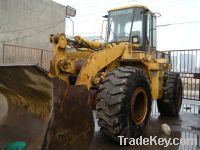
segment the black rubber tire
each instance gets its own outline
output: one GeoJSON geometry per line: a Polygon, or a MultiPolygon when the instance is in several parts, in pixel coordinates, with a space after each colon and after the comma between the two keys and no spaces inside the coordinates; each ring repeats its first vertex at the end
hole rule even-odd
{"type": "Polygon", "coordinates": [[[129,138],[134,137],[134,138],[139,137],[142,133],[149,119],[151,111],[152,98],[151,93],[150,81],[146,74],[143,70],[136,68],[128,66],[123,66],[125,67],[120,67],[116,69],[111,72],[104,78],[97,94],[97,112],[98,124],[102,132],[104,133],[110,138],[115,141],[119,142],[118,136],[124,136],[129,138]],[[145,90],[147,97],[147,108],[146,115],[144,121],[140,125],[136,125],[131,118],[131,99],[133,95],[134,91],[137,87],[141,87],[145,90]]]}
{"type": "Polygon", "coordinates": [[[182,81],[179,73],[169,72],[165,72],[164,75],[164,91],[163,98],[158,100],[157,103],[158,108],[159,112],[163,115],[170,116],[177,116],[179,114],[182,103],[182,90],[183,92],[182,85],[182,81]]]}

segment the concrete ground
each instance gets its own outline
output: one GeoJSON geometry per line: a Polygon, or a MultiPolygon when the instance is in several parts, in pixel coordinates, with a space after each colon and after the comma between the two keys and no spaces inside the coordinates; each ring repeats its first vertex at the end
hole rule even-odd
{"type": "MultiPolygon", "coordinates": [[[[47,119],[41,119],[29,113],[28,113],[21,109],[17,108],[12,108],[12,107],[8,109],[7,101],[4,97],[0,96],[0,150],[8,143],[14,141],[26,141],[28,144],[28,150],[39,150],[41,145],[47,123],[47,119]]],[[[143,137],[148,137],[153,136],[171,138],[197,138],[197,145],[186,146],[182,145],[170,146],[166,148],[170,150],[183,149],[188,150],[186,149],[196,150],[200,149],[200,107],[197,103],[191,104],[186,100],[184,103],[179,117],[175,118],[159,116],[155,104],[153,105],[153,109],[150,120],[147,127],[144,132],[143,137]],[[166,123],[171,127],[172,133],[169,137],[165,135],[161,132],[161,124],[166,123]]],[[[110,140],[104,135],[99,131],[99,128],[96,124],[95,133],[90,150],[138,150],[146,150],[150,149],[159,150],[166,149],[162,146],[155,145],[151,146],[150,145],[144,146],[121,146],[117,143],[110,140]]]]}

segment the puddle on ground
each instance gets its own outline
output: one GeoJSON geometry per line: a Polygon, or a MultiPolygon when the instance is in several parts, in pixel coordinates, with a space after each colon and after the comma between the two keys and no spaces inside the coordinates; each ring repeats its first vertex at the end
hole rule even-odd
{"type": "MultiPolygon", "coordinates": [[[[195,115],[199,115],[200,113],[200,101],[184,100],[183,101],[182,106],[180,112],[180,114],[187,113],[191,113],[195,115]]],[[[157,105],[156,101],[153,101],[152,106],[152,110],[151,114],[153,117],[158,116],[160,115],[157,108],[157,105]]]]}
{"type": "MultiPolygon", "coordinates": [[[[0,150],[8,143],[15,141],[26,141],[28,144],[28,150],[39,150],[41,144],[43,140],[44,134],[47,124],[47,119],[42,119],[28,112],[21,108],[15,108],[9,107],[5,98],[0,95],[0,150]]],[[[194,150],[200,149],[200,124],[199,105],[194,105],[189,106],[184,104],[183,105],[180,116],[176,117],[176,118],[160,116],[156,107],[156,105],[154,102],[153,106],[150,120],[143,134],[143,137],[155,136],[159,137],[170,138],[197,138],[197,146],[193,145],[189,146],[185,145],[180,145],[170,146],[166,148],[168,149],[177,150],[175,149],[185,150],[189,149],[194,150]],[[161,130],[161,125],[166,122],[170,127],[172,131],[171,136],[167,136],[163,134],[161,130]],[[184,109],[185,106],[192,108],[190,109],[184,109]],[[190,112],[187,110],[191,110],[190,112]]],[[[165,147],[156,145],[136,146],[119,146],[119,144],[110,140],[100,132],[99,133],[99,128],[97,124],[97,120],[95,118],[95,123],[96,127],[95,129],[95,133],[90,150],[133,150],[150,150],[152,149],[157,150],[161,150],[165,147]]]]}
{"type": "MultiPolygon", "coordinates": [[[[160,115],[158,111],[156,103],[154,102],[152,107],[152,111],[150,120],[143,134],[143,137],[157,136],[159,138],[172,138],[172,139],[176,138],[180,139],[181,138],[192,138],[197,140],[197,145],[171,145],[167,147],[167,149],[172,150],[199,150],[200,148],[200,112],[199,114],[200,109],[199,105],[193,104],[188,105],[188,103],[183,103],[180,114],[178,117],[172,118],[174,117],[170,117],[160,116],[160,115]],[[170,127],[172,131],[171,135],[169,136],[164,135],[161,130],[161,125],[165,123],[167,123],[170,127]],[[183,108],[186,107],[190,107],[190,111],[183,108]]],[[[164,146],[153,145],[139,146],[121,146],[120,147],[118,143],[112,141],[100,132],[99,131],[99,127],[96,127],[95,134],[90,150],[121,150],[152,150],[152,149],[157,150],[165,150],[164,146]]]]}
{"type": "MultiPolygon", "coordinates": [[[[179,145],[169,145],[166,149],[173,150],[199,150],[200,148],[200,132],[196,127],[190,126],[190,128],[187,127],[187,125],[191,125],[194,124],[199,127],[200,127],[200,119],[195,116],[194,115],[194,118],[189,117],[192,115],[190,114],[188,115],[184,114],[177,118],[174,118],[158,116],[156,118],[151,117],[151,118],[143,134],[144,139],[145,138],[149,138],[151,136],[155,136],[158,138],[164,138],[169,139],[169,138],[173,139],[177,138],[180,139],[182,138],[187,139],[189,138],[196,139],[196,145],[179,145]],[[162,133],[161,126],[163,123],[167,123],[170,127],[172,132],[170,136],[168,136],[162,133]],[[192,122],[190,121],[190,118],[191,118],[192,122]],[[187,123],[190,122],[189,124],[187,123]]],[[[164,146],[153,145],[131,146],[121,146],[117,143],[112,141],[109,139],[102,133],[96,130],[90,150],[118,150],[146,150],[153,150],[151,149],[158,150],[165,150],[164,146]]]]}

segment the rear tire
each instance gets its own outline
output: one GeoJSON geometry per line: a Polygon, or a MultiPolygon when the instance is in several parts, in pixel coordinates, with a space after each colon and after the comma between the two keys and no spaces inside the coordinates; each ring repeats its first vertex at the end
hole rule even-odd
{"type": "Polygon", "coordinates": [[[182,81],[179,73],[169,72],[165,72],[164,77],[164,91],[163,98],[158,100],[157,103],[158,108],[159,112],[163,115],[170,116],[177,116],[179,113],[182,103],[182,81]]]}
{"type": "Polygon", "coordinates": [[[100,127],[102,132],[115,141],[119,141],[118,136],[124,136],[129,138],[134,137],[134,138],[139,137],[142,133],[148,121],[150,115],[152,102],[151,99],[151,92],[150,83],[149,79],[146,74],[143,70],[132,67],[127,66],[125,67],[120,67],[114,70],[107,75],[104,79],[101,85],[97,94],[97,110],[98,124],[100,127]]]}

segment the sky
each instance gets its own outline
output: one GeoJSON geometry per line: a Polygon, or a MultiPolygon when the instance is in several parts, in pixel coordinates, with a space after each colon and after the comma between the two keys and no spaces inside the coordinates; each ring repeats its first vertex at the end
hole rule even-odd
{"type": "MultiPolygon", "coordinates": [[[[102,26],[103,17],[107,12],[109,10],[117,7],[138,4],[147,6],[151,11],[155,12],[159,12],[162,16],[157,19],[157,25],[170,24],[174,24],[176,25],[165,26],[157,28],[157,49],[160,50],[186,49],[200,49],[200,10],[199,8],[200,4],[200,0],[100,0],[102,1],[96,0],[52,0],[63,5],[69,5],[77,10],[77,16],[72,18],[74,22],[75,31],[75,35],[89,36],[90,35],[100,35],[102,26]],[[180,24],[178,23],[187,23],[186,24],[180,24]],[[188,23],[185,22],[192,22],[188,23]]],[[[71,23],[67,18],[66,23],[66,34],[71,35],[72,33],[72,27],[71,23]]]]}

